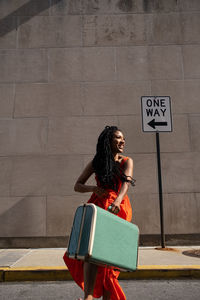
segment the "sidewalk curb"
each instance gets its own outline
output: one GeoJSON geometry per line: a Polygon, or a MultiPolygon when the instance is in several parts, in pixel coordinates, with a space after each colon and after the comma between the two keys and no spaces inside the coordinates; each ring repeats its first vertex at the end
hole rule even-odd
{"type": "MultiPolygon", "coordinates": [[[[200,265],[183,266],[171,265],[172,266],[154,265],[151,266],[138,266],[138,269],[134,272],[121,272],[119,278],[121,280],[144,279],[185,279],[183,278],[192,279],[200,279],[200,265]]],[[[15,268],[0,268],[0,282],[29,281],[64,281],[73,280],[67,268],[63,267],[37,267],[15,268]]]]}
{"type": "Polygon", "coordinates": [[[139,266],[136,272],[124,272],[120,273],[119,279],[123,280],[140,279],[182,279],[186,278],[191,279],[197,278],[195,279],[200,279],[200,265],[185,266],[175,265],[168,266],[158,265],[154,265],[150,266],[139,266]]]}

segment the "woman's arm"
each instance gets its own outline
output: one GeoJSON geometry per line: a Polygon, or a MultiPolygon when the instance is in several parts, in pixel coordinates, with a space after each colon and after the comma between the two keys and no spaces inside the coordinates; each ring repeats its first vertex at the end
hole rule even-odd
{"type": "MultiPolygon", "coordinates": [[[[121,202],[122,201],[124,197],[127,193],[130,183],[128,182],[123,182],[121,188],[117,197],[114,202],[113,202],[111,211],[114,212],[115,212],[115,209],[118,209],[119,211],[121,202]]],[[[124,168],[124,174],[129,177],[132,177],[133,175],[133,160],[130,158],[128,158],[125,163],[124,168]]]]}
{"type": "Polygon", "coordinates": [[[93,192],[99,196],[103,196],[106,192],[105,190],[97,186],[90,185],[86,185],[85,183],[94,172],[92,164],[92,160],[86,167],[83,171],[82,173],[79,177],[75,184],[74,189],[77,192],[84,193],[89,192],[93,192]]]}

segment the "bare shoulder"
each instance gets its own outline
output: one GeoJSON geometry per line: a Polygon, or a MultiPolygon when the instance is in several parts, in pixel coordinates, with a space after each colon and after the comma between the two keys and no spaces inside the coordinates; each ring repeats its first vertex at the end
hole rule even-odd
{"type": "Polygon", "coordinates": [[[129,167],[133,167],[133,159],[132,158],[127,156],[128,157],[123,157],[126,158],[125,162],[125,166],[129,167]]]}
{"type": "Polygon", "coordinates": [[[133,162],[133,159],[132,158],[127,156],[123,156],[123,160],[124,159],[128,162],[133,162]]]}

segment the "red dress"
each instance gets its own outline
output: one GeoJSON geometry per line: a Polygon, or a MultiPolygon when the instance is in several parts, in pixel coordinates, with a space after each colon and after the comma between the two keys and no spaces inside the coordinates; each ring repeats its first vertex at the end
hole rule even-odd
{"type": "MultiPolygon", "coordinates": [[[[115,270],[105,267],[98,266],[98,270],[93,296],[95,298],[100,298],[103,294],[104,289],[109,291],[111,295],[111,300],[126,300],[126,297],[117,279],[120,273],[119,271],[115,270]]],[[[63,258],[73,278],[78,285],[84,290],[83,265],[83,261],[73,260],[75,259],[69,259],[65,253],[63,258]]],[[[108,193],[105,197],[100,197],[93,193],[91,197],[87,203],[93,203],[98,206],[102,208],[107,210],[109,206],[113,203],[117,196],[121,188],[122,183],[119,178],[119,186],[117,192],[111,189],[107,189],[108,193]]],[[[129,199],[126,194],[120,205],[120,210],[118,216],[130,222],[132,218],[132,210],[131,205],[129,199]]],[[[125,157],[121,162],[120,167],[123,167],[123,165],[128,158],[129,157],[125,157]]],[[[99,185],[97,178],[97,185],[99,185]]]]}

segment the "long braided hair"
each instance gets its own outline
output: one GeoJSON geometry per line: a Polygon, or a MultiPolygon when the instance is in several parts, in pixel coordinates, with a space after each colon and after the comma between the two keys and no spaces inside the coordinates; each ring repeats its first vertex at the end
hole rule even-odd
{"type": "Polygon", "coordinates": [[[135,183],[135,180],[130,176],[126,176],[123,171],[115,160],[113,154],[111,150],[111,144],[114,134],[117,131],[121,131],[115,126],[106,126],[99,136],[96,148],[96,154],[92,162],[93,167],[99,181],[102,187],[108,187],[116,191],[118,190],[119,178],[124,182],[130,182],[134,187],[135,183]]]}

